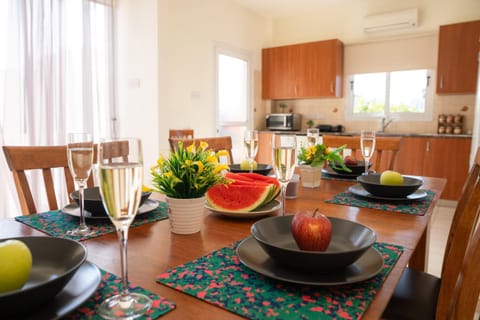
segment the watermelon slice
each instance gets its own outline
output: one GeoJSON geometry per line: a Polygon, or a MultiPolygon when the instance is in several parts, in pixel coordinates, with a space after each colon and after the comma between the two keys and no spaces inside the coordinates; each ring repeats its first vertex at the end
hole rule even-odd
{"type": "Polygon", "coordinates": [[[255,173],[236,173],[226,172],[225,177],[235,181],[233,183],[242,181],[244,182],[257,184],[262,183],[267,183],[272,184],[276,187],[272,191],[268,198],[266,199],[265,203],[269,202],[276,198],[280,192],[281,186],[279,182],[276,178],[262,175],[255,173]]]}
{"type": "Polygon", "coordinates": [[[270,184],[269,185],[253,184],[249,185],[235,184],[231,184],[227,185],[215,185],[206,192],[206,198],[209,204],[216,209],[231,212],[249,212],[254,210],[258,207],[265,203],[265,201],[271,193],[274,186],[270,184]]]}

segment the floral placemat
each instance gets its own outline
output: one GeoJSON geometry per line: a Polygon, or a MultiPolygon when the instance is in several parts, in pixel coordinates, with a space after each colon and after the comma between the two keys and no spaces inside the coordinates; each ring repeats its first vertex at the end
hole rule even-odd
{"type": "MultiPolygon", "coordinates": [[[[18,216],[14,218],[16,220],[54,237],[66,238],[81,241],[100,236],[108,233],[115,232],[115,228],[108,218],[106,219],[87,219],[86,223],[92,230],[91,234],[84,236],[75,236],[67,235],[66,232],[77,227],[79,223],[79,218],[59,211],[49,211],[47,212],[24,216],[18,216]]],[[[152,222],[163,220],[168,218],[168,210],[166,202],[159,202],[159,205],[156,209],[141,215],[137,215],[131,226],[133,227],[152,222]]]]}
{"type": "Polygon", "coordinates": [[[403,251],[403,247],[382,243],[377,243],[373,246],[384,258],[384,267],[382,271],[371,279],[353,284],[334,286],[313,286],[290,284],[265,277],[243,265],[236,254],[235,249],[239,242],[230,246],[225,247],[186,264],[171,269],[157,276],[158,282],[250,319],[264,319],[268,318],[289,319],[329,319],[334,318],[359,319],[368,307],[383,282],[403,251]]]}
{"type": "Polygon", "coordinates": [[[406,202],[404,201],[383,201],[372,199],[368,199],[354,194],[348,191],[342,192],[336,195],[331,199],[324,200],[325,202],[330,203],[360,207],[371,208],[380,210],[397,212],[415,215],[424,215],[427,211],[434,197],[435,193],[430,190],[425,190],[427,194],[425,198],[418,200],[414,200],[406,202]]]}
{"type": "MultiPolygon", "coordinates": [[[[84,303],[79,307],[64,317],[64,319],[104,319],[95,312],[98,305],[106,299],[121,292],[121,278],[104,270],[100,269],[102,279],[95,293],[84,303]]],[[[152,301],[152,308],[143,316],[138,319],[155,319],[165,314],[174,309],[177,306],[172,302],[163,297],[137,286],[131,286],[129,288],[130,292],[141,293],[149,297],[152,301]]]]}

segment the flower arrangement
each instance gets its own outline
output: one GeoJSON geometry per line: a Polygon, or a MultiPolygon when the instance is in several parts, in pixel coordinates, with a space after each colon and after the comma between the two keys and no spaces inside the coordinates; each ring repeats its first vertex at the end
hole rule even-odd
{"type": "Polygon", "coordinates": [[[189,199],[203,197],[209,188],[217,184],[227,183],[227,179],[223,177],[222,171],[228,169],[228,165],[219,163],[218,158],[227,155],[227,151],[223,150],[216,153],[208,148],[208,144],[202,141],[198,147],[193,144],[185,148],[181,142],[179,142],[177,150],[170,153],[168,160],[161,155],[157,161],[157,165],[151,168],[153,189],[172,198],[185,198],[189,199]]]}
{"type": "Polygon", "coordinates": [[[325,161],[328,161],[332,167],[337,168],[339,167],[348,172],[352,172],[349,168],[345,166],[343,158],[340,152],[342,152],[346,145],[340,147],[333,150],[324,144],[318,144],[314,145],[311,145],[307,147],[301,147],[300,152],[297,157],[301,165],[308,165],[314,167],[323,166],[325,161]]]}

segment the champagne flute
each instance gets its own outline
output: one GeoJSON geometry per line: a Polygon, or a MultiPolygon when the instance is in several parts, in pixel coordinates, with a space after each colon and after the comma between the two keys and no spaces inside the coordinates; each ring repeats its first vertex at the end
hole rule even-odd
{"type": "Polygon", "coordinates": [[[78,200],[80,212],[80,223],[78,227],[65,233],[68,235],[75,236],[82,236],[90,234],[91,230],[87,225],[85,221],[84,208],[84,191],[92,168],[93,156],[93,142],[92,135],[88,133],[69,133],[67,136],[67,152],[68,166],[71,174],[78,188],[79,195],[78,200]]]}
{"type": "Polygon", "coordinates": [[[370,160],[374,152],[375,148],[375,140],[376,142],[375,134],[375,130],[362,130],[361,132],[361,136],[360,140],[361,144],[361,149],[362,155],[364,158],[365,166],[365,170],[364,175],[368,175],[368,169],[370,160]]]}
{"type": "Polygon", "coordinates": [[[143,161],[141,141],[134,138],[102,140],[98,147],[98,164],[99,184],[103,205],[111,221],[115,227],[119,238],[121,253],[122,289],[120,293],[105,300],[98,308],[99,315],[107,319],[127,318],[131,319],[141,316],[151,308],[152,302],[149,297],[142,294],[130,292],[128,284],[127,255],[127,248],[128,230],[137,213],[142,193],[143,175],[143,161]]]}
{"type": "Polygon", "coordinates": [[[317,128],[308,128],[307,131],[307,146],[313,146],[317,144],[317,140],[319,136],[319,129],[317,128]]]}
{"type": "Polygon", "coordinates": [[[272,138],[273,166],[276,176],[281,185],[281,198],[282,208],[281,215],[285,216],[285,205],[286,189],[289,182],[293,175],[295,166],[296,150],[296,136],[293,134],[274,134],[272,138]]]}
{"type": "Polygon", "coordinates": [[[253,165],[254,159],[257,153],[258,147],[258,131],[256,130],[246,130],[244,136],[244,149],[247,157],[249,161],[250,172],[253,172],[253,165]]]}

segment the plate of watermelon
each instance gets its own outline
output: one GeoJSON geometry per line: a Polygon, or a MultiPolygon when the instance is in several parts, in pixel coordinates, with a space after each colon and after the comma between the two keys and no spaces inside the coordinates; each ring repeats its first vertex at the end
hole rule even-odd
{"type": "Polygon", "coordinates": [[[275,199],[280,191],[280,184],[276,178],[254,173],[235,173],[229,172],[224,175],[229,180],[229,184],[221,185],[217,185],[209,189],[206,194],[206,208],[216,213],[233,217],[241,217],[250,218],[270,214],[280,209],[280,203],[275,199]]]}

